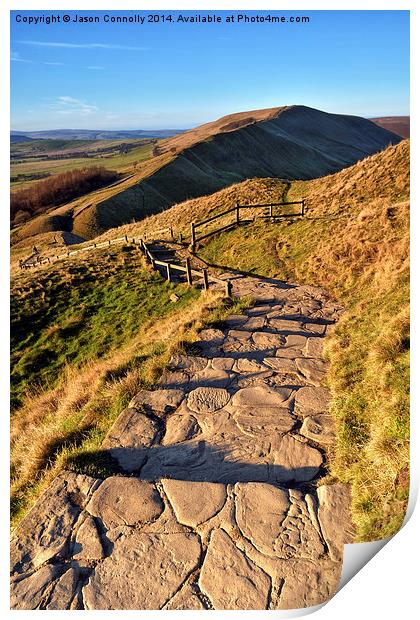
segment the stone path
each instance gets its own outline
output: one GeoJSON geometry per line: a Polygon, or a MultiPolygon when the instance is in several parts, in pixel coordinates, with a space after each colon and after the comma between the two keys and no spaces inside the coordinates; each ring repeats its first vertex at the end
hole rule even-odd
{"type": "Polygon", "coordinates": [[[198,344],[200,354],[173,357],[157,391],[140,391],[119,417],[103,444],[122,472],[103,481],[68,472],[62,473],[21,523],[12,540],[12,608],[25,609],[289,609],[319,604],[334,595],[341,573],[343,544],[351,540],[348,488],[343,485],[316,485],[325,472],[327,453],[334,441],[333,421],[328,414],[329,391],[322,385],[326,370],[322,355],[323,338],[340,315],[340,310],[322,289],[229,274],[225,277],[234,278],[234,294],[253,295],[257,304],[240,316],[231,316],[220,329],[202,330],[198,344]]]}

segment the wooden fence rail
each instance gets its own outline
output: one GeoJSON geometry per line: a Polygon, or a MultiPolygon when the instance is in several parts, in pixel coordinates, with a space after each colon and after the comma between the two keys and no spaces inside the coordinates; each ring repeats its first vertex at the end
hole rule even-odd
{"type": "Polygon", "coordinates": [[[204,290],[208,290],[210,287],[210,282],[223,284],[225,289],[225,294],[228,298],[232,296],[232,284],[230,280],[225,280],[209,274],[207,268],[199,270],[192,268],[190,258],[185,259],[185,265],[163,261],[156,258],[153,253],[147,245],[143,238],[138,240],[132,240],[138,244],[138,245],[154,269],[157,267],[164,267],[166,274],[166,278],[169,282],[172,281],[174,270],[186,274],[187,282],[190,286],[194,286],[193,277],[195,276],[202,280],[204,290]]]}
{"type": "MultiPolygon", "coordinates": [[[[189,285],[193,287],[193,278],[197,277],[203,281],[203,289],[208,290],[211,282],[224,284],[226,296],[232,297],[232,282],[208,274],[207,269],[197,270],[192,268],[189,257],[185,262],[185,266],[178,264],[159,260],[150,249],[143,238],[129,238],[125,235],[121,237],[107,240],[100,243],[96,243],[74,250],[41,259],[37,252],[23,260],[18,261],[21,269],[26,269],[58,260],[86,251],[107,247],[121,243],[128,243],[137,245],[154,268],[160,267],[165,270],[167,280],[171,282],[175,271],[185,273],[189,285]]],[[[190,249],[194,254],[197,242],[222,231],[238,225],[248,220],[241,219],[241,209],[269,209],[263,216],[275,219],[287,217],[303,217],[305,212],[305,200],[284,202],[251,204],[242,204],[236,203],[233,207],[199,222],[191,222],[191,240],[190,249]],[[234,213],[233,220],[221,227],[200,234],[197,230],[234,213]],[[300,205],[300,212],[290,213],[280,213],[273,211],[277,207],[293,206],[291,205],[300,205]]],[[[146,236],[150,237],[169,232],[172,242],[175,238],[172,226],[149,232],[146,236]]],[[[182,243],[182,234],[180,238],[182,243]]]]}
{"type": "Polygon", "coordinates": [[[191,243],[190,247],[192,252],[195,252],[197,242],[207,238],[214,234],[218,233],[240,224],[241,220],[240,213],[240,209],[269,209],[268,216],[270,218],[303,217],[305,210],[305,200],[295,201],[272,203],[250,204],[242,204],[236,203],[234,207],[199,222],[192,222],[190,226],[191,230],[191,243]],[[198,229],[231,214],[235,214],[234,219],[229,223],[223,226],[202,234],[198,233],[198,229]],[[275,207],[283,207],[293,205],[300,205],[300,212],[290,213],[275,213],[275,207]]]}
{"type": "MultiPolygon", "coordinates": [[[[186,258],[185,265],[164,261],[157,259],[146,243],[143,238],[129,238],[126,236],[99,243],[95,243],[76,250],[70,250],[62,254],[52,256],[40,260],[37,254],[37,261],[25,264],[22,260],[19,267],[22,269],[28,269],[39,265],[52,263],[56,260],[66,258],[76,254],[90,250],[103,248],[122,243],[127,243],[137,245],[155,270],[158,267],[164,267],[166,274],[166,278],[169,282],[173,280],[173,273],[177,271],[186,274],[188,285],[194,286],[193,278],[195,277],[202,281],[204,290],[208,290],[211,282],[224,284],[226,296],[232,297],[232,285],[230,281],[221,279],[215,276],[209,275],[206,268],[198,270],[191,267],[190,258],[186,258]]],[[[34,255],[29,258],[33,258],[34,255]]]]}

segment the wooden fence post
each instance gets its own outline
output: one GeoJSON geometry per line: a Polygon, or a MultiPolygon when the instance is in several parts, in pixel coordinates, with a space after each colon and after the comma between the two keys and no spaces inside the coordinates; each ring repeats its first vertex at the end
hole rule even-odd
{"type": "Polygon", "coordinates": [[[193,253],[195,252],[196,242],[196,237],[195,226],[194,222],[191,222],[191,249],[193,253]]]}
{"type": "Polygon", "coordinates": [[[125,242],[128,243],[128,237],[129,236],[125,235],[125,242]]]}
{"type": "Polygon", "coordinates": [[[271,203],[269,206],[269,217],[272,218],[273,216],[273,206],[271,203]]]}
{"type": "Polygon", "coordinates": [[[225,284],[225,293],[226,297],[232,297],[232,282],[229,280],[227,280],[225,284]]]}
{"type": "Polygon", "coordinates": [[[190,260],[188,257],[186,260],[186,269],[187,281],[190,286],[192,285],[192,277],[190,260]]]}
{"type": "Polygon", "coordinates": [[[183,241],[183,236],[182,231],[179,235],[179,242],[182,243],[183,241]]]}
{"type": "Polygon", "coordinates": [[[171,240],[174,241],[174,235],[172,226],[169,228],[170,232],[171,240]]]}
{"type": "Polygon", "coordinates": [[[240,221],[240,207],[239,203],[235,203],[236,209],[236,225],[239,225],[240,221]]]}
{"type": "Polygon", "coordinates": [[[202,272],[203,274],[203,276],[204,290],[208,290],[209,289],[208,272],[206,268],[203,268],[202,272]]]}
{"type": "Polygon", "coordinates": [[[166,268],[167,266],[167,281],[170,282],[171,282],[171,267],[170,263],[167,263],[166,268]]]}
{"type": "Polygon", "coordinates": [[[304,216],[305,202],[305,200],[302,200],[301,203],[301,215],[304,216]]]}

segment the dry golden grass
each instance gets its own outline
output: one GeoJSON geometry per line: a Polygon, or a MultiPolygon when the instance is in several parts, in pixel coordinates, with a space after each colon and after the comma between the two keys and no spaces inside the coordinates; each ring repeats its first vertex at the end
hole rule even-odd
{"type": "Polygon", "coordinates": [[[160,153],[177,153],[196,144],[201,141],[206,140],[219,133],[229,132],[256,122],[269,120],[275,118],[286,106],[279,107],[241,112],[225,116],[173,137],[160,141],[158,147],[160,153]]]}
{"type": "Polygon", "coordinates": [[[238,202],[242,204],[281,201],[288,183],[277,179],[257,178],[234,184],[211,195],[188,200],[178,204],[163,212],[149,217],[141,221],[119,227],[106,232],[97,238],[97,242],[126,234],[130,236],[140,236],[149,234],[156,230],[171,226],[176,236],[182,233],[185,239],[190,237],[190,223],[200,221],[231,208],[238,202]]]}
{"type": "Polygon", "coordinates": [[[258,223],[222,234],[210,240],[200,254],[212,263],[296,282],[323,285],[346,307],[346,313],[329,339],[327,352],[330,362],[328,378],[333,396],[332,410],[337,422],[337,444],[330,472],[338,479],[353,484],[353,512],[360,540],[371,540],[395,533],[401,525],[408,496],[409,438],[409,352],[408,314],[409,289],[409,142],[405,141],[338,173],[308,182],[293,182],[288,194],[289,199],[306,198],[307,217],[293,223],[258,223]]]}
{"type": "MultiPolygon", "coordinates": [[[[329,381],[333,396],[332,410],[337,422],[337,444],[330,471],[335,478],[353,484],[353,512],[360,540],[370,540],[394,533],[401,526],[408,495],[408,376],[409,164],[409,142],[405,141],[334,175],[306,182],[295,181],[290,185],[276,179],[251,179],[205,197],[184,202],[146,220],[107,231],[98,241],[123,235],[136,236],[171,225],[176,233],[188,234],[190,222],[200,220],[231,207],[236,202],[245,203],[278,201],[287,196],[289,200],[306,199],[307,217],[295,222],[272,223],[260,221],[211,238],[202,251],[203,256],[213,263],[289,280],[326,286],[348,310],[329,340],[328,355],[330,362],[329,381]]],[[[73,415],[89,421],[90,411],[100,411],[107,389],[115,390],[109,402],[119,402],[119,383],[102,384],[90,395],[90,384],[87,380],[88,400],[72,415],[71,403],[76,402],[70,394],[51,395],[52,405],[44,394],[33,406],[27,424],[43,425],[42,412],[66,420],[73,415]],[[54,403],[69,402],[61,417],[54,403]]],[[[131,391],[131,382],[137,385],[137,375],[127,375],[121,388],[123,394],[131,391]]],[[[153,354],[141,371],[156,377],[155,358],[153,354]]],[[[66,446],[49,475],[65,461],[66,446]]],[[[152,327],[147,337],[160,340],[152,327]]],[[[44,458],[41,452],[32,459],[35,464],[44,458]]],[[[29,471],[21,477],[30,481],[29,471]]],[[[94,437],[92,444],[97,450],[98,442],[94,437]]],[[[23,452],[19,462],[26,461],[23,452]]]]}

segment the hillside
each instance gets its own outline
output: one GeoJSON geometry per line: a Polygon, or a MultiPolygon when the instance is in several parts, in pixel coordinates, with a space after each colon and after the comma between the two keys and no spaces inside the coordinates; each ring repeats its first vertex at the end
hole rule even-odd
{"type": "Polygon", "coordinates": [[[402,526],[409,489],[409,145],[407,140],[334,175],[306,183],[294,183],[288,195],[290,199],[305,196],[308,217],[293,223],[276,224],[260,223],[237,229],[214,238],[199,252],[209,263],[287,280],[324,285],[347,310],[329,341],[327,352],[331,364],[328,381],[333,396],[332,411],[337,424],[338,443],[331,469],[332,475],[342,482],[351,483],[353,488],[353,516],[360,540],[374,540],[394,533],[402,526]]]}
{"type": "Polygon", "coordinates": [[[22,136],[26,140],[37,139],[86,140],[119,140],[141,138],[165,138],[182,133],[183,130],[173,129],[147,130],[99,130],[77,129],[58,129],[56,130],[33,131],[21,132],[12,130],[10,134],[11,138],[11,142],[21,141],[22,136]]]}
{"type": "Polygon", "coordinates": [[[302,106],[289,106],[231,115],[159,143],[153,157],[144,163],[123,182],[113,188],[88,195],[84,199],[49,212],[21,227],[14,234],[14,240],[57,229],[64,216],[69,223],[67,230],[88,239],[110,228],[153,214],[187,198],[209,194],[247,178],[266,177],[289,179],[313,179],[341,169],[400,140],[397,136],[362,118],[330,114],[302,106]]]}
{"type": "MultiPolygon", "coordinates": [[[[167,283],[159,274],[148,267],[138,249],[129,245],[117,246],[69,258],[36,272],[19,271],[14,274],[11,295],[11,395],[12,399],[11,440],[12,517],[14,522],[21,517],[46,485],[78,455],[96,455],[109,428],[140,387],[152,388],[174,352],[183,352],[187,343],[196,339],[197,329],[220,319],[224,313],[246,306],[244,301],[234,303],[215,292],[204,295],[184,284],[167,283]]],[[[99,475],[108,476],[109,459],[92,458],[89,465],[99,475]]]]}
{"type": "Polygon", "coordinates": [[[390,117],[381,117],[369,119],[371,120],[381,127],[398,135],[404,138],[410,138],[410,116],[392,116],[390,117]]]}
{"type": "Polygon", "coordinates": [[[211,195],[181,203],[163,213],[103,234],[100,240],[122,234],[140,235],[172,224],[175,233],[188,234],[190,220],[198,221],[232,206],[235,202],[250,203],[278,201],[281,196],[297,200],[305,197],[307,216],[301,220],[278,222],[257,219],[254,223],[215,236],[199,247],[198,255],[216,267],[238,269],[244,272],[327,287],[348,311],[329,341],[330,372],[328,381],[334,397],[333,411],[338,427],[339,442],[332,469],[334,477],[353,484],[353,509],[360,539],[371,540],[397,532],[403,518],[408,495],[408,436],[409,430],[408,375],[409,353],[409,141],[404,141],[337,173],[310,181],[295,181],[288,190],[286,183],[273,179],[251,179],[211,195]]]}
{"type": "MultiPolygon", "coordinates": [[[[407,503],[409,474],[408,445],[409,422],[408,401],[409,329],[408,325],[409,141],[404,141],[337,173],[313,180],[288,183],[274,179],[252,179],[233,185],[214,194],[175,205],[167,211],[105,233],[97,241],[126,234],[134,236],[172,225],[176,236],[180,232],[187,234],[191,220],[199,221],[236,203],[265,202],[306,198],[307,216],[301,220],[270,221],[258,219],[254,222],[209,238],[198,250],[199,256],[217,269],[238,269],[248,273],[326,287],[347,310],[336,329],[327,338],[327,351],[330,367],[327,379],[333,398],[331,410],[335,420],[338,444],[331,461],[330,480],[352,484],[353,491],[353,516],[360,540],[373,540],[396,532],[401,524],[407,503]]],[[[60,425],[66,425],[65,418],[69,413],[68,404],[62,406],[55,390],[35,399],[30,396],[16,420],[18,435],[31,417],[42,415],[45,433],[52,421],[45,417],[46,402],[50,412],[61,411],[60,425]]],[[[27,478],[38,467],[35,453],[25,466],[24,438],[16,445],[18,462],[24,473],[18,475],[16,483],[16,511],[32,492],[27,478]]],[[[61,338],[66,335],[67,317],[62,316],[60,330],[53,329],[51,342],[60,356],[61,338]]],[[[53,275],[57,267],[52,266],[33,273],[43,274],[41,289],[54,291],[53,275]]],[[[17,275],[18,295],[27,294],[32,272],[17,275]]],[[[62,384],[67,403],[73,403],[71,372],[62,384]]],[[[27,347],[24,359],[28,359],[50,340],[42,336],[35,347],[27,347]]],[[[69,324],[71,338],[76,337],[74,350],[77,360],[79,323],[69,324]]],[[[59,462],[66,463],[68,429],[59,462]]],[[[97,392],[87,398],[97,412],[97,392]]],[[[20,301],[16,306],[20,313],[26,311],[20,301]]],[[[26,390],[17,387],[19,400],[26,390]]],[[[56,251],[45,246],[44,255],[56,251]]],[[[93,257],[96,270],[103,267],[93,257]]],[[[120,380],[118,371],[110,382],[120,380]]],[[[75,423],[84,422],[77,413],[75,423]]],[[[78,265],[77,258],[69,264],[78,265]]]]}

